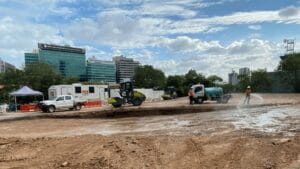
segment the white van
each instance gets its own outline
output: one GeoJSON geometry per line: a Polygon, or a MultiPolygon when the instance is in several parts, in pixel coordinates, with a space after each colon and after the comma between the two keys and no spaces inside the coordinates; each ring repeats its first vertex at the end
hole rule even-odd
{"type": "Polygon", "coordinates": [[[108,86],[106,85],[85,85],[78,83],[70,85],[54,85],[49,87],[48,92],[49,99],[53,99],[60,95],[69,95],[73,96],[74,100],[82,101],[99,100],[103,101],[107,99],[108,99],[108,86]]]}

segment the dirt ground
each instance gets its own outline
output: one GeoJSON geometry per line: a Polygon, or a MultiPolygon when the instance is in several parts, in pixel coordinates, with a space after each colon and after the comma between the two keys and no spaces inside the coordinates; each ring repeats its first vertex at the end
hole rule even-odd
{"type": "MultiPolygon", "coordinates": [[[[300,95],[290,95],[257,95],[252,98],[252,103],[260,103],[273,102],[279,105],[247,107],[242,105],[242,96],[235,95],[229,104],[236,104],[235,109],[228,110],[183,114],[139,117],[113,118],[106,119],[100,118],[47,118],[0,122],[0,168],[6,169],[11,168],[112,168],[176,168],[180,168],[250,169],[300,169],[300,103],[300,95]],[[289,101],[290,104],[280,105],[289,101]]],[[[155,103],[145,103],[145,107],[157,106],[186,104],[186,100],[180,100],[155,103]]],[[[216,103],[206,103],[212,106],[216,103]]]]}

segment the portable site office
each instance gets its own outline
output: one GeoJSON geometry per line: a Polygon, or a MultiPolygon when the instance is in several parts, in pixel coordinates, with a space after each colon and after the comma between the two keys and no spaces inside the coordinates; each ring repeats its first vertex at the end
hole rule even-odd
{"type": "Polygon", "coordinates": [[[59,95],[71,95],[73,96],[75,100],[85,101],[94,100],[99,100],[103,101],[107,99],[108,97],[108,86],[106,85],[87,85],[77,84],[73,84],[71,85],[54,85],[49,88],[48,93],[49,99],[51,99],[55,98],[59,95]]]}

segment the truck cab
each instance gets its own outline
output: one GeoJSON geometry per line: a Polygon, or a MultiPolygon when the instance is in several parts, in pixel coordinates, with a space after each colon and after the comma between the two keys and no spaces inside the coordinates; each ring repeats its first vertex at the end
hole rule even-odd
{"type": "Polygon", "coordinates": [[[203,101],[207,99],[205,96],[205,90],[204,90],[205,88],[203,84],[196,84],[198,85],[194,85],[191,87],[194,94],[193,96],[195,104],[196,103],[203,103],[203,101]]]}
{"type": "Polygon", "coordinates": [[[72,95],[60,95],[50,100],[45,100],[38,103],[38,107],[44,112],[51,112],[51,113],[58,109],[71,109],[80,110],[81,108],[81,103],[75,101],[72,95]]]}

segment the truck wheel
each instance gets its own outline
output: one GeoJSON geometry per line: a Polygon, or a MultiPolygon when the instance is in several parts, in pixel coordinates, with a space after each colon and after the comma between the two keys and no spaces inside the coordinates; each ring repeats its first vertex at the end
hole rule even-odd
{"type": "Polygon", "coordinates": [[[74,108],[74,109],[78,111],[79,110],[81,110],[81,105],[80,104],[76,104],[74,108]]]}
{"type": "Polygon", "coordinates": [[[140,106],[142,103],[143,102],[142,99],[141,99],[138,97],[134,98],[133,97],[132,104],[135,106],[140,106]]]}
{"type": "Polygon", "coordinates": [[[48,110],[47,112],[51,113],[55,112],[55,107],[54,106],[50,106],[49,105],[48,110]]]}

